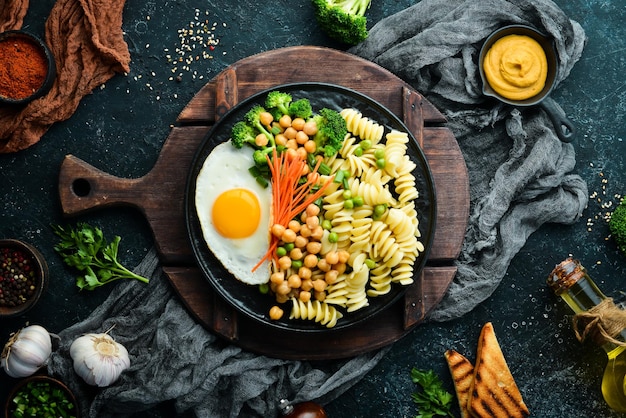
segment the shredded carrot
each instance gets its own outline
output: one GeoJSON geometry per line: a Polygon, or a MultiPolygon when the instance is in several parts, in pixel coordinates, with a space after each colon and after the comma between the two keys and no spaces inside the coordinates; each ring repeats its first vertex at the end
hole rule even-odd
{"type": "MultiPolygon", "coordinates": [[[[306,182],[298,185],[305,162],[300,156],[288,156],[285,151],[278,156],[275,149],[271,159],[267,156],[272,179],[272,195],[273,225],[278,224],[286,227],[290,221],[305,210],[307,206],[319,198],[332,181],[326,181],[317,191],[311,192],[318,184],[313,180],[316,176],[308,176],[306,182]]],[[[268,250],[262,259],[252,268],[253,272],[268,259],[279,260],[276,251],[280,239],[271,234],[271,240],[268,250]]],[[[311,173],[317,173],[321,162],[320,158],[311,173]]]]}

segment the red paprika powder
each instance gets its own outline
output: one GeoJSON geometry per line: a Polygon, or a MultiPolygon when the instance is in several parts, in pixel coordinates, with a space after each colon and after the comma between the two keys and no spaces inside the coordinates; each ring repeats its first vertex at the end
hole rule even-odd
{"type": "Polygon", "coordinates": [[[19,100],[30,96],[42,86],[46,78],[48,69],[48,65],[45,54],[41,47],[31,39],[21,36],[12,36],[0,40],[0,95],[10,99],[19,100]]]}

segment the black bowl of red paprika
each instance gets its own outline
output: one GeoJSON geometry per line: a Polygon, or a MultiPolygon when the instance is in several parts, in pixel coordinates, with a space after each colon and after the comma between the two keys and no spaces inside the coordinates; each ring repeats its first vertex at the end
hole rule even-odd
{"type": "Polygon", "coordinates": [[[46,44],[36,36],[26,31],[20,30],[13,30],[0,33],[0,105],[24,105],[46,94],[50,89],[56,76],[56,70],[55,61],[52,53],[46,44]]]}
{"type": "Polygon", "coordinates": [[[0,318],[18,316],[28,311],[35,305],[47,288],[48,282],[48,266],[42,254],[33,246],[23,241],[12,239],[0,239],[0,318]]]}

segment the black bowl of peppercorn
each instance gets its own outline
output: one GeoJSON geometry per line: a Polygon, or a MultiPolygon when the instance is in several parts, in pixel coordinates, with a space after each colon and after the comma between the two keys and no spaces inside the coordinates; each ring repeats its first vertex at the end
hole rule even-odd
{"type": "Polygon", "coordinates": [[[0,105],[24,105],[44,95],[50,90],[56,76],[56,67],[54,57],[47,45],[35,35],[23,30],[12,30],[0,33],[0,105]]]}
{"type": "Polygon", "coordinates": [[[0,318],[20,315],[31,309],[37,302],[46,289],[48,282],[48,267],[46,261],[38,250],[31,245],[21,241],[12,239],[2,239],[0,243],[0,318]]]}

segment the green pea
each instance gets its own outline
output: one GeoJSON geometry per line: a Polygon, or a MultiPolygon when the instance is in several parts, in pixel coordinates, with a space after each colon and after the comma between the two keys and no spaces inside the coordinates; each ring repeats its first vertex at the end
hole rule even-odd
{"type": "Polygon", "coordinates": [[[385,152],[383,148],[379,148],[375,150],[374,155],[375,158],[378,159],[384,158],[385,154],[385,152]]]}
{"type": "Polygon", "coordinates": [[[355,156],[359,157],[363,155],[363,148],[359,146],[360,147],[355,148],[354,153],[355,156]]]}
{"type": "Polygon", "coordinates": [[[368,150],[370,147],[371,149],[372,144],[371,140],[370,140],[364,139],[366,140],[362,140],[359,145],[364,150],[368,150]]]}
{"type": "Polygon", "coordinates": [[[287,250],[284,247],[280,246],[281,247],[277,247],[276,251],[276,255],[279,257],[285,256],[287,254],[287,250]]]}
{"type": "Polygon", "coordinates": [[[376,264],[374,260],[368,258],[368,259],[365,260],[365,265],[369,268],[367,269],[372,269],[376,267],[376,264]]]}
{"type": "Polygon", "coordinates": [[[385,212],[386,208],[386,205],[382,204],[377,204],[379,205],[375,205],[374,210],[374,215],[378,216],[378,217],[382,216],[385,212]]]}
{"type": "Polygon", "coordinates": [[[284,246],[285,250],[288,252],[289,252],[295,248],[295,244],[293,243],[286,243],[284,246]]]}
{"type": "Polygon", "coordinates": [[[337,243],[339,238],[337,233],[335,232],[331,232],[328,237],[328,241],[331,243],[337,243]]]}
{"type": "Polygon", "coordinates": [[[297,270],[301,268],[303,264],[303,261],[301,260],[293,260],[291,266],[293,269],[297,270]]]}
{"type": "Polygon", "coordinates": [[[354,202],[350,199],[344,201],[344,205],[343,205],[345,209],[353,209],[354,206],[354,202]]]}
{"type": "Polygon", "coordinates": [[[355,207],[359,207],[363,206],[364,203],[363,198],[362,196],[356,196],[352,198],[352,202],[353,201],[355,207]]]}
{"type": "Polygon", "coordinates": [[[326,219],[325,218],[322,222],[322,228],[325,230],[330,230],[332,228],[332,224],[330,220],[326,219]]]}
{"type": "Polygon", "coordinates": [[[350,199],[352,198],[352,194],[351,190],[344,190],[342,194],[343,199],[346,200],[350,199]]]}
{"type": "Polygon", "coordinates": [[[259,292],[262,294],[267,294],[269,291],[269,286],[267,283],[263,283],[259,285],[259,292]]]}
{"type": "Polygon", "coordinates": [[[376,166],[381,169],[383,169],[385,166],[385,160],[384,158],[380,158],[376,160],[376,166]]]}

